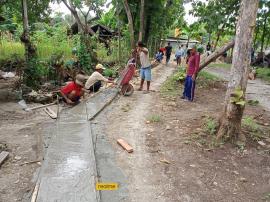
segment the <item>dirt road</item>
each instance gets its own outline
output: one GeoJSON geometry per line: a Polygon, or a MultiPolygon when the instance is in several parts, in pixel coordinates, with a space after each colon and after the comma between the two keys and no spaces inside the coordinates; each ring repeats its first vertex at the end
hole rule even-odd
{"type": "MultiPolygon", "coordinates": [[[[156,90],[148,95],[138,91],[130,97],[120,97],[95,120],[93,130],[96,134],[96,157],[100,180],[104,182],[118,182],[121,190],[114,192],[101,192],[101,202],[109,201],[114,202],[126,201],[131,202],[161,202],[218,201],[264,201],[263,199],[268,193],[270,189],[270,176],[269,172],[270,156],[262,151],[259,155],[255,148],[246,148],[245,153],[240,153],[235,146],[227,145],[215,150],[205,150],[202,146],[204,140],[193,144],[192,139],[197,137],[198,132],[202,131],[203,119],[208,116],[217,117],[222,106],[225,93],[225,86],[215,86],[210,88],[202,88],[198,86],[194,103],[186,102],[180,99],[181,91],[179,88],[179,97],[172,100],[164,98],[159,93],[160,86],[173,71],[174,65],[167,66],[160,66],[153,70],[153,82],[152,89],[156,90]],[[116,144],[117,138],[122,138],[134,147],[134,153],[129,154],[116,144]],[[153,120],[149,124],[147,120],[153,120]]],[[[252,113],[255,108],[248,108],[245,113],[252,113]]],[[[256,114],[264,111],[256,107],[256,114]]]]}
{"type": "MultiPolygon", "coordinates": [[[[255,79],[257,80],[250,80],[248,81],[247,92],[247,99],[252,100],[258,100],[261,106],[262,106],[268,111],[270,111],[270,84],[260,79],[255,79]]],[[[219,77],[228,81],[230,77],[230,70],[229,68],[225,68],[217,67],[216,68],[212,67],[210,68],[206,68],[207,71],[219,77]]]]}

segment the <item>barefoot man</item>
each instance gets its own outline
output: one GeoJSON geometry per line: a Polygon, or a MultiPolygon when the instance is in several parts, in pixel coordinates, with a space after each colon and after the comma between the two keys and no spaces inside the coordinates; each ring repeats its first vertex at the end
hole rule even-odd
{"type": "Polygon", "coordinates": [[[140,88],[137,90],[142,91],[143,89],[144,81],[148,82],[147,83],[147,91],[145,91],[145,93],[149,93],[150,91],[151,73],[151,64],[149,58],[149,52],[148,50],[140,40],[137,45],[137,51],[139,55],[141,64],[140,74],[141,78],[141,81],[140,88]]]}

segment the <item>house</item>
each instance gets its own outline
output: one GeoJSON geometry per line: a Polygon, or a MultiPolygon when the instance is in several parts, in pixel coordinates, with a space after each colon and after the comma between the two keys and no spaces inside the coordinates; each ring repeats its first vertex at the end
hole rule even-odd
{"type": "Polygon", "coordinates": [[[169,41],[174,50],[181,45],[187,46],[187,42],[190,48],[192,45],[196,45],[200,43],[199,41],[190,39],[189,42],[188,41],[188,39],[184,37],[169,37],[166,39],[161,39],[161,46],[166,46],[169,41]]]}
{"type": "MultiPolygon", "coordinates": [[[[109,30],[111,29],[107,27],[100,24],[96,24],[96,25],[91,26],[91,29],[97,34],[98,34],[99,37],[105,40],[108,40],[114,37],[115,35],[116,37],[118,33],[114,32],[115,31],[109,30]]],[[[76,23],[74,23],[71,27],[72,34],[75,35],[79,33],[78,24],[76,23]]]]}

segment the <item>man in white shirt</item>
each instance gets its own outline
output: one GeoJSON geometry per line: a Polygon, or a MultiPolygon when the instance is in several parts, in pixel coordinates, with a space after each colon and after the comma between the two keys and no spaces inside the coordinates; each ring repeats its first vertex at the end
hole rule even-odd
{"type": "Polygon", "coordinates": [[[181,47],[180,45],[175,54],[175,55],[177,63],[177,65],[178,65],[182,66],[181,65],[182,60],[181,62],[182,57],[184,57],[184,49],[182,44],[181,47]]]}
{"type": "Polygon", "coordinates": [[[100,88],[102,85],[101,81],[108,83],[114,83],[114,81],[111,81],[106,78],[102,75],[104,69],[103,65],[99,64],[97,66],[96,64],[95,72],[93,72],[89,78],[87,80],[85,84],[85,89],[90,91],[91,92],[97,92],[100,88]]]}
{"type": "Polygon", "coordinates": [[[149,58],[149,52],[147,48],[145,47],[143,43],[139,41],[137,45],[137,51],[139,55],[141,64],[140,74],[141,78],[141,82],[139,90],[138,88],[139,91],[143,90],[144,81],[148,82],[147,83],[147,91],[145,91],[145,93],[149,93],[150,91],[151,73],[151,64],[149,58]]]}

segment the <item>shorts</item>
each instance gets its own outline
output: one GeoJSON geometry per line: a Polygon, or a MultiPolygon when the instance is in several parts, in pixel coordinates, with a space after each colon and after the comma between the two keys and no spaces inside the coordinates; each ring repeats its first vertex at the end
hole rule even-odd
{"type": "Polygon", "coordinates": [[[140,73],[141,79],[148,81],[151,81],[151,66],[148,66],[150,67],[142,68],[140,69],[140,73]]]}

